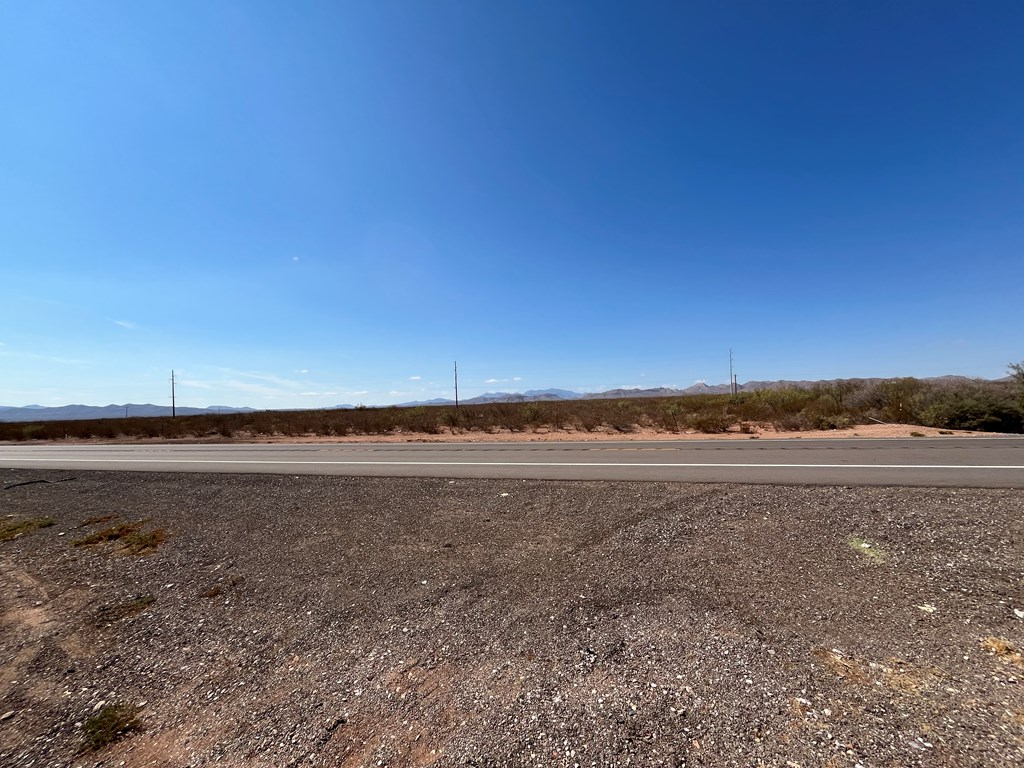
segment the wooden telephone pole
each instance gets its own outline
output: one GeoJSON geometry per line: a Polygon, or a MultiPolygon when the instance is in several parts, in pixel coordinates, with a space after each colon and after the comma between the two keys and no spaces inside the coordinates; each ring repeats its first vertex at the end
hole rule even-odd
{"type": "Polygon", "coordinates": [[[454,381],[455,401],[455,405],[456,411],[459,407],[458,392],[458,376],[457,361],[455,361],[454,368],[454,381]]]}
{"type": "Polygon", "coordinates": [[[175,374],[172,368],[171,376],[172,404],[172,418],[176,418],[176,410],[175,387],[175,374]]]}

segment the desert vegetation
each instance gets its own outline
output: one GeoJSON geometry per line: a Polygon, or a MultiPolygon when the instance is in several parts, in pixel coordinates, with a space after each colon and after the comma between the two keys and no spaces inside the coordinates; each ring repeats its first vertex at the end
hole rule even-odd
{"type": "Polygon", "coordinates": [[[644,428],[670,433],[697,432],[710,434],[736,430],[749,433],[764,425],[780,431],[839,430],[874,422],[911,424],[946,429],[1011,433],[1024,432],[1024,369],[1011,365],[1011,378],[1005,381],[892,379],[883,381],[850,379],[822,383],[810,388],[781,388],[731,394],[657,398],[596,399],[493,403],[460,406],[373,407],[196,415],[176,418],[154,417],[25,423],[0,423],[0,440],[156,438],[248,438],[315,435],[341,437],[359,435],[526,432],[546,430],[629,433],[644,428]]]}

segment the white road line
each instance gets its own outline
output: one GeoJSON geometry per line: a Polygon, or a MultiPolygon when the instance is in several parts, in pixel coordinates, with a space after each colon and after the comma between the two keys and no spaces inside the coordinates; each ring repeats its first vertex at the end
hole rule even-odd
{"type": "Polygon", "coordinates": [[[256,465],[329,466],[453,466],[568,467],[679,468],[792,468],[809,469],[813,468],[832,469],[927,469],[950,470],[977,469],[982,470],[1024,470],[1024,465],[995,465],[847,464],[697,463],[630,463],[594,462],[460,462],[438,461],[307,461],[191,459],[112,459],[70,458],[28,458],[0,460],[0,464],[22,462],[140,464],[201,464],[256,465]]]}

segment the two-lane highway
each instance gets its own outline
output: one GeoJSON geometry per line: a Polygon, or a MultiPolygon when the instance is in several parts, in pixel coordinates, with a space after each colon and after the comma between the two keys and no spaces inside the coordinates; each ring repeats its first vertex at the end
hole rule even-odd
{"type": "Polygon", "coordinates": [[[274,444],[0,445],[0,468],[345,475],[578,480],[640,480],[792,484],[889,485],[1024,488],[1024,438],[958,438],[931,439],[798,439],[508,443],[274,444]]]}

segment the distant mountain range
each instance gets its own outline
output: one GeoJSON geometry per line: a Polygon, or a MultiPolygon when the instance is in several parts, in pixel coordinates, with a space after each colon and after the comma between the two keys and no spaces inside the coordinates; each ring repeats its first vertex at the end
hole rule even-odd
{"type": "MultiPolygon", "coordinates": [[[[85,420],[113,418],[162,416],[171,417],[172,407],[149,404],[113,404],[105,406],[92,406],[77,404],[55,407],[32,405],[18,407],[0,406],[0,422],[56,421],[61,420],[85,420]]],[[[176,407],[176,413],[180,416],[206,414],[252,412],[257,409],[243,407],[211,406],[206,408],[176,407]]]]}
{"type": "MultiPolygon", "coordinates": [[[[518,402],[649,397],[670,397],[721,394],[730,392],[729,384],[698,384],[682,389],[667,388],[631,389],[614,389],[597,393],[583,393],[562,389],[529,390],[521,393],[495,392],[459,400],[460,404],[512,403],[518,402]]],[[[16,422],[116,418],[171,415],[171,407],[148,404],[110,405],[104,406],[70,405],[55,407],[32,405],[18,407],[0,406],[0,422],[16,422]]],[[[752,381],[737,385],[740,392],[792,388],[808,389],[818,385],[830,384],[841,380],[798,381],[781,380],[777,381],[752,381]]],[[[204,414],[253,412],[258,409],[245,407],[212,406],[205,408],[180,407],[175,410],[181,416],[204,414]]],[[[432,400],[401,403],[401,407],[454,405],[454,399],[438,398],[432,400]]],[[[980,380],[959,376],[943,376],[925,379],[921,381],[968,382],[980,380]]],[[[881,378],[855,379],[865,385],[888,380],[881,378]]],[[[351,404],[333,406],[334,409],[353,409],[351,404]]]]}

